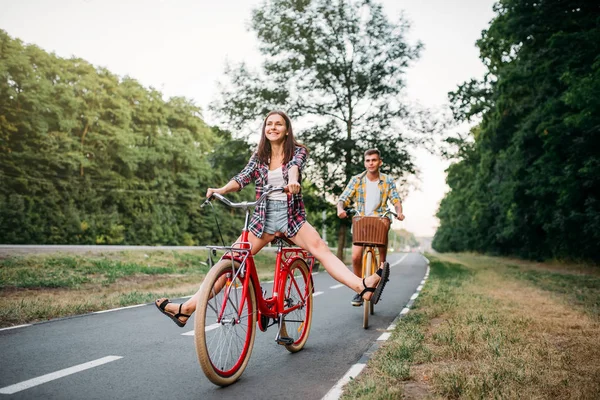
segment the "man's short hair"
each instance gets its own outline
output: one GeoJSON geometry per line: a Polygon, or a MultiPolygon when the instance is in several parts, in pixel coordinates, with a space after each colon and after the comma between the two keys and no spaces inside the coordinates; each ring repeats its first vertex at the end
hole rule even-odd
{"type": "Polygon", "coordinates": [[[381,158],[380,151],[378,149],[374,148],[370,149],[369,149],[364,152],[364,157],[366,157],[370,155],[376,154],[379,157],[377,158],[381,158]]]}

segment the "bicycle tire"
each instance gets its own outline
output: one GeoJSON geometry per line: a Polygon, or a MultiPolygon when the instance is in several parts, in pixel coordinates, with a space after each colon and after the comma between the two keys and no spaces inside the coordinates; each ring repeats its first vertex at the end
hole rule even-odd
{"type": "Polygon", "coordinates": [[[291,263],[284,287],[284,319],[281,332],[282,335],[294,339],[294,343],[284,346],[290,353],[296,353],[304,348],[310,332],[312,320],[313,302],[313,287],[309,267],[303,259],[296,259],[291,263]],[[290,308],[302,304],[304,305],[290,312],[285,312],[290,308]]]}
{"type": "Polygon", "coordinates": [[[238,320],[236,309],[239,309],[242,298],[242,279],[238,276],[236,281],[230,281],[240,264],[229,260],[221,260],[213,266],[202,283],[196,311],[195,326],[195,344],[198,360],[205,375],[213,383],[219,386],[227,386],[235,382],[241,376],[249,361],[252,352],[256,331],[256,294],[251,280],[249,283],[244,305],[238,320]],[[222,308],[224,318],[219,321],[217,315],[222,308]]]}
{"type": "MultiPolygon", "coordinates": [[[[363,253],[363,279],[371,275],[375,272],[376,256],[372,248],[367,248],[363,253]]],[[[369,315],[374,313],[374,304],[368,300],[363,300],[363,328],[367,329],[369,325],[369,315]]]]}
{"type": "MultiPolygon", "coordinates": [[[[373,261],[371,267],[371,274],[375,273],[379,267],[379,259],[378,254],[380,254],[373,249],[372,248],[373,254],[373,261]]],[[[370,315],[374,315],[374,310],[375,306],[374,302],[370,301],[369,300],[370,310],[370,315]]]]}

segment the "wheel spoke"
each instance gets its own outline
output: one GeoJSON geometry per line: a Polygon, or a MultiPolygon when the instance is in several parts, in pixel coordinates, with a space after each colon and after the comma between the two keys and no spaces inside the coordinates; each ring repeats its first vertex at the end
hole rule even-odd
{"type": "Polygon", "coordinates": [[[285,311],[282,335],[292,339],[293,343],[285,346],[289,351],[294,352],[301,350],[306,342],[310,328],[312,316],[312,283],[308,268],[306,264],[303,260],[296,260],[289,266],[290,270],[287,276],[284,293],[285,297],[284,301],[285,307],[285,311]]]}
{"type": "Polygon", "coordinates": [[[234,382],[241,374],[246,366],[250,356],[254,340],[256,320],[254,289],[250,281],[247,291],[241,290],[243,282],[239,276],[235,276],[231,262],[227,261],[215,264],[207,276],[201,290],[196,319],[196,348],[201,366],[207,377],[215,384],[225,386],[234,382]],[[246,293],[245,299],[242,298],[242,293],[246,293]],[[231,277],[236,277],[233,282],[231,277]]]}

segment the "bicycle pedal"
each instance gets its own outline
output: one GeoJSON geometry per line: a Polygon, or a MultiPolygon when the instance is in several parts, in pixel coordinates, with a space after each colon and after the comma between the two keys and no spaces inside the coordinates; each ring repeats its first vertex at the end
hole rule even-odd
{"type": "Polygon", "coordinates": [[[290,345],[294,343],[294,339],[287,337],[280,337],[276,339],[277,344],[284,345],[290,345]]]}

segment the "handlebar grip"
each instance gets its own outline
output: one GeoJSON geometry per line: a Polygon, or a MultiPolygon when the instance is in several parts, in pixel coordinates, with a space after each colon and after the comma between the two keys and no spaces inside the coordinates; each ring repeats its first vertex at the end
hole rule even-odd
{"type": "MultiPolygon", "coordinates": [[[[291,192],[289,190],[289,186],[284,186],[283,189],[283,193],[290,194],[291,192]]],[[[302,192],[302,188],[301,187],[299,193],[301,193],[302,192]]]]}

